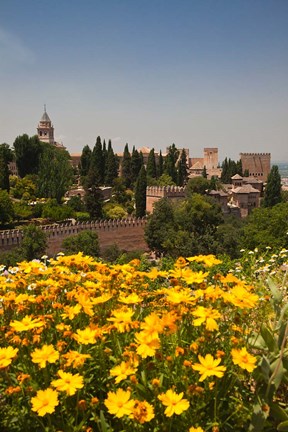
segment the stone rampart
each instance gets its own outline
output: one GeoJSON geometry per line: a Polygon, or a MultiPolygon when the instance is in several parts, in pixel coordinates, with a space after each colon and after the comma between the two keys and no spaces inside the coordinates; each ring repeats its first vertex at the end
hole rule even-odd
{"type": "Polygon", "coordinates": [[[185,187],[173,186],[151,186],[146,188],[146,210],[149,214],[153,212],[153,207],[155,203],[156,202],[163,198],[167,198],[172,200],[176,200],[183,199],[185,196],[185,187]]]}
{"type": "MultiPolygon", "coordinates": [[[[139,250],[143,250],[147,251],[148,247],[144,239],[144,230],[146,223],[146,218],[126,218],[128,219],[110,220],[105,220],[82,222],[57,224],[41,226],[47,236],[48,242],[47,253],[50,257],[61,251],[62,242],[67,237],[76,235],[85,230],[97,231],[101,251],[105,250],[110,245],[117,244],[120,249],[128,251],[139,250]]],[[[0,232],[0,251],[8,251],[20,245],[23,237],[23,230],[5,230],[0,232]]]]}

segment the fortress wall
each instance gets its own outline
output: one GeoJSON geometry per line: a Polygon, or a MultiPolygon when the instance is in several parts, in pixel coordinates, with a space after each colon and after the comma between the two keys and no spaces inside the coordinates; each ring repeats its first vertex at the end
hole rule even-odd
{"type": "MultiPolygon", "coordinates": [[[[99,242],[101,251],[105,250],[110,245],[117,244],[120,249],[128,251],[141,250],[148,251],[148,247],[144,239],[144,230],[146,223],[146,219],[133,218],[129,219],[96,221],[72,224],[49,225],[41,227],[47,235],[48,241],[48,246],[46,252],[49,256],[54,255],[60,251],[63,240],[68,237],[79,234],[81,231],[88,230],[96,231],[99,237],[99,242]]],[[[23,235],[22,230],[8,230],[0,232],[0,251],[8,251],[20,245],[23,235]]]]}
{"type": "Polygon", "coordinates": [[[185,196],[185,187],[173,186],[166,186],[162,187],[158,186],[153,186],[151,187],[147,187],[146,192],[146,210],[149,214],[153,212],[153,207],[155,203],[156,202],[163,198],[168,198],[172,200],[183,199],[185,196]]]}

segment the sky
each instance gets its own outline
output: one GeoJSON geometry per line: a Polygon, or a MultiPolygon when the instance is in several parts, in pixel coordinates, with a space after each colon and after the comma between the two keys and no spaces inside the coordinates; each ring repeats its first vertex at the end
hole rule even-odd
{"type": "Polygon", "coordinates": [[[107,142],[110,138],[114,151],[121,152],[127,142],[130,150],[144,146],[165,152],[166,148],[174,143],[179,148],[188,148],[190,157],[203,157],[203,147],[218,147],[220,163],[226,157],[238,161],[240,152],[270,152],[272,161],[288,161],[288,0],[61,0],[0,0],[0,143],[5,142],[12,146],[16,137],[25,133],[31,136],[36,134],[38,123],[43,113],[45,104],[55,129],[55,139],[63,143],[70,153],[81,152],[85,145],[94,146],[98,135],[107,142]]]}

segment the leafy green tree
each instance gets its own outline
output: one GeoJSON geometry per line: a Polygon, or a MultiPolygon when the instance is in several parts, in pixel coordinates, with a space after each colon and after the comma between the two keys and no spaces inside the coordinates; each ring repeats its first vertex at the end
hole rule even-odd
{"type": "Polygon", "coordinates": [[[97,233],[89,230],[85,230],[74,236],[67,237],[63,242],[62,246],[66,255],[72,255],[81,252],[85,255],[94,257],[98,257],[100,253],[99,241],[97,233]]]}
{"type": "Polygon", "coordinates": [[[65,150],[56,148],[47,144],[40,159],[39,176],[38,175],[37,193],[39,197],[50,198],[55,198],[59,204],[72,183],[73,179],[73,172],[69,155],[65,150]]]}
{"type": "Polygon", "coordinates": [[[125,180],[121,177],[119,177],[115,179],[114,178],[112,192],[113,202],[118,203],[125,206],[129,203],[131,202],[131,195],[132,191],[128,192],[125,185],[125,180]]]}
{"type": "Polygon", "coordinates": [[[86,210],[89,214],[91,219],[101,219],[103,216],[102,205],[103,207],[103,198],[101,190],[97,187],[95,186],[91,186],[86,192],[84,199],[86,210]]]}
{"type": "Polygon", "coordinates": [[[252,250],[257,247],[260,251],[264,251],[268,246],[277,252],[283,248],[288,248],[288,220],[287,216],[288,212],[288,203],[279,203],[272,207],[262,208],[256,208],[247,218],[243,230],[242,248],[252,250]]]}
{"type": "Polygon", "coordinates": [[[80,176],[84,178],[88,175],[89,168],[91,160],[92,152],[89,146],[87,145],[83,148],[80,160],[80,176]]]}
{"type": "Polygon", "coordinates": [[[147,176],[151,178],[156,178],[157,176],[157,171],[155,155],[154,149],[155,148],[151,149],[148,156],[147,165],[147,176]]]}
{"type": "Polygon", "coordinates": [[[281,183],[281,178],[278,167],[279,166],[273,165],[270,172],[268,176],[267,183],[264,191],[263,206],[264,207],[272,207],[281,202],[282,200],[282,196],[281,192],[282,188],[281,183]]]}
{"type": "Polygon", "coordinates": [[[170,251],[173,246],[173,240],[176,234],[176,225],[174,217],[174,213],[173,208],[171,202],[166,198],[164,198],[155,203],[153,213],[149,215],[145,229],[145,239],[151,251],[155,251],[158,255],[165,254],[170,251]]]}
{"type": "Polygon", "coordinates": [[[190,179],[188,181],[186,188],[186,193],[187,197],[190,197],[195,193],[203,195],[207,192],[206,191],[210,189],[210,181],[207,179],[201,176],[197,176],[190,179]]]}
{"type": "Polygon", "coordinates": [[[81,212],[85,210],[85,206],[84,203],[79,195],[75,195],[77,196],[72,196],[67,203],[67,206],[72,208],[73,210],[77,212],[81,212]]]}
{"type": "Polygon", "coordinates": [[[10,188],[9,177],[9,163],[13,161],[14,157],[13,152],[10,148],[8,144],[4,143],[0,145],[0,189],[6,190],[9,192],[10,188]]]}
{"type": "Polygon", "coordinates": [[[13,179],[13,183],[11,183],[11,188],[10,192],[13,197],[19,199],[23,199],[21,198],[25,197],[29,200],[31,199],[35,199],[36,196],[37,184],[38,177],[34,175],[27,175],[23,178],[20,178],[16,177],[16,179],[13,179]]]}
{"type": "Polygon", "coordinates": [[[122,162],[121,167],[122,177],[124,180],[126,188],[128,188],[131,186],[132,180],[131,160],[131,156],[129,151],[128,144],[126,144],[124,149],[122,162]]]}
{"type": "Polygon", "coordinates": [[[126,210],[120,205],[118,204],[108,203],[103,206],[103,211],[105,218],[110,219],[120,219],[124,218],[127,214],[126,210]]]}
{"type": "Polygon", "coordinates": [[[242,254],[240,253],[243,231],[244,221],[238,217],[232,216],[225,216],[222,224],[219,224],[215,233],[215,238],[217,242],[217,255],[224,254],[228,255],[232,259],[240,258],[238,257],[242,254]]]}
{"type": "Polygon", "coordinates": [[[138,177],[136,182],[135,191],[135,199],[136,213],[136,217],[144,217],[146,213],[146,196],[147,178],[145,166],[143,165],[141,169],[138,177]]]}
{"type": "Polygon", "coordinates": [[[42,255],[44,255],[47,247],[47,237],[44,231],[39,227],[34,224],[30,224],[23,229],[23,239],[21,243],[20,248],[21,255],[25,260],[30,261],[37,258],[41,258],[42,255]]]}
{"type": "Polygon", "coordinates": [[[13,145],[16,161],[17,168],[19,176],[23,178],[28,174],[38,174],[41,155],[46,144],[41,143],[37,136],[30,137],[26,134],[25,134],[16,138],[13,145]]]}
{"type": "Polygon", "coordinates": [[[14,219],[18,221],[28,219],[32,218],[33,212],[32,206],[27,205],[27,203],[26,203],[22,201],[18,202],[14,202],[13,204],[14,214],[14,219]]]}
{"type": "Polygon", "coordinates": [[[7,191],[5,190],[0,190],[0,223],[1,225],[12,222],[14,217],[14,212],[13,203],[7,191]]]}
{"type": "Polygon", "coordinates": [[[107,159],[105,175],[105,183],[108,187],[113,185],[114,178],[115,180],[118,176],[118,174],[119,163],[118,159],[116,154],[115,156],[111,143],[110,139],[108,143],[107,155],[107,159]]]}
{"type": "Polygon", "coordinates": [[[58,222],[70,218],[74,216],[74,211],[70,206],[64,205],[60,205],[57,201],[56,199],[51,199],[43,206],[42,211],[42,217],[48,219],[52,222],[58,222]]]}
{"type": "Polygon", "coordinates": [[[104,183],[104,164],[102,146],[101,139],[99,135],[96,140],[96,143],[94,147],[92,152],[91,161],[88,172],[86,182],[86,188],[97,187],[102,186],[104,183]]]}
{"type": "Polygon", "coordinates": [[[175,186],[176,184],[172,179],[167,173],[163,173],[158,179],[156,184],[159,186],[175,186]]]}

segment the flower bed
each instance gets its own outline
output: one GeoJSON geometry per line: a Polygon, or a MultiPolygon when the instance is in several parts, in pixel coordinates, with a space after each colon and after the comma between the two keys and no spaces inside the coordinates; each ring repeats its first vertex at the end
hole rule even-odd
{"type": "Polygon", "coordinates": [[[283,264],[287,255],[281,254],[282,271],[276,258],[273,262],[274,279],[267,279],[268,258],[263,258],[264,262],[248,255],[239,264],[223,263],[212,255],[178,259],[170,268],[163,270],[160,265],[143,270],[141,262],[136,259],[125,265],[109,265],[82,255],[60,256],[48,262],[21,262],[16,269],[2,270],[0,277],[0,321],[1,325],[0,348],[0,425],[3,432],[18,431],[109,431],[193,432],[210,431],[285,430],[288,417],[285,403],[287,378],[286,341],[287,335],[286,300],[283,264]]]}

